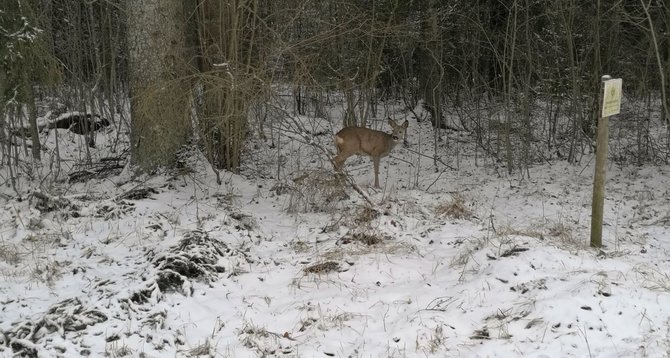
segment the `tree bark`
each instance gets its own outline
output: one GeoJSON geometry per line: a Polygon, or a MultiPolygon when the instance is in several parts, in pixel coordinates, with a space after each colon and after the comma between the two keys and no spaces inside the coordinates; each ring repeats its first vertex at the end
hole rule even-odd
{"type": "Polygon", "coordinates": [[[179,0],[128,0],[128,17],[129,79],[131,102],[131,162],[141,170],[151,170],[161,166],[168,166],[175,162],[177,151],[190,139],[191,127],[188,106],[188,90],[182,87],[183,71],[185,67],[185,18],[183,14],[183,3],[179,0]]]}

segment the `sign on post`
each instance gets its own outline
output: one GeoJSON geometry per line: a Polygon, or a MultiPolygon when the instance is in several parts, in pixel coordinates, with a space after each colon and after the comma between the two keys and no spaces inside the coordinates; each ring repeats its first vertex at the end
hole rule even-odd
{"type": "Polygon", "coordinates": [[[598,95],[602,98],[601,105],[600,117],[598,121],[596,151],[596,160],[592,204],[592,211],[590,247],[602,247],[602,231],[604,200],[604,188],[606,173],[606,163],[608,148],[608,117],[620,113],[621,98],[622,90],[622,79],[613,79],[609,76],[602,76],[602,92],[598,95]]]}
{"type": "Polygon", "coordinates": [[[621,113],[620,112],[622,89],[622,79],[618,78],[619,79],[610,79],[603,82],[603,96],[601,117],[608,117],[614,115],[621,113]]]}

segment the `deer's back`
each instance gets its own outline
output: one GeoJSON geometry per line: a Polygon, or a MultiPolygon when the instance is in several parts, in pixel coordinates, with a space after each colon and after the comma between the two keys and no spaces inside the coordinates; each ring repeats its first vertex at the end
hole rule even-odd
{"type": "Polygon", "coordinates": [[[356,154],[363,154],[371,156],[385,156],[390,152],[393,142],[391,135],[384,132],[362,127],[347,127],[342,129],[336,134],[335,139],[338,150],[356,154]]]}

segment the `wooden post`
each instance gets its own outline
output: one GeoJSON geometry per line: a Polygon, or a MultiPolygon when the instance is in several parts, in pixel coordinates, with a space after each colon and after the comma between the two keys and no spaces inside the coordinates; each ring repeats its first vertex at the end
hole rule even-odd
{"type": "Polygon", "coordinates": [[[597,128],[596,159],[593,191],[590,246],[598,248],[602,246],[602,233],[603,215],[605,190],[606,167],[608,148],[608,120],[610,115],[619,113],[621,89],[621,80],[617,78],[618,83],[618,87],[608,89],[608,93],[604,93],[608,87],[605,83],[611,80],[611,76],[602,76],[599,105],[601,106],[597,128]]]}
{"type": "Polygon", "coordinates": [[[590,247],[602,247],[602,229],[605,188],[604,188],[606,173],[606,163],[608,148],[608,121],[609,117],[599,117],[597,132],[596,155],[595,173],[594,178],[592,204],[591,233],[590,242],[590,247]]]}

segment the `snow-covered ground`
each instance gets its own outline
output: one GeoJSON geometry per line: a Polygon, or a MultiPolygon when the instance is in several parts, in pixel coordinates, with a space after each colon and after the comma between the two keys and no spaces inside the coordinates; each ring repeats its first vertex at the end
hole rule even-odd
{"type": "MultiPolygon", "coordinates": [[[[191,171],[133,178],[129,173],[111,170],[73,184],[21,185],[27,194],[20,197],[7,189],[0,214],[0,357],[18,353],[29,356],[240,357],[670,357],[670,166],[622,166],[611,163],[608,168],[603,250],[589,248],[592,160],[576,164],[554,161],[511,175],[474,149],[470,138],[461,133],[450,133],[442,159],[450,165],[433,167],[432,152],[430,124],[410,120],[408,148],[397,147],[390,158],[382,159],[381,190],[372,189],[372,167],[368,158],[352,158],[346,163],[349,174],[375,205],[371,206],[349,186],[342,192],[334,181],[326,156],[296,136],[284,135],[280,146],[256,145],[241,176],[223,172],[221,185],[196,153],[188,158],[191,171]]],[[[42,139],[53,154],[58,133],[64,172],[77,171],[82,138],[64,129],[54,129],[42,139]]],[[[110,155],[105,144],[117,137],[111,126],[98,136],[94,159],[110,155]]],[[[328,134],[312,138],[332,151],[332,137],[328,134]]]]}

